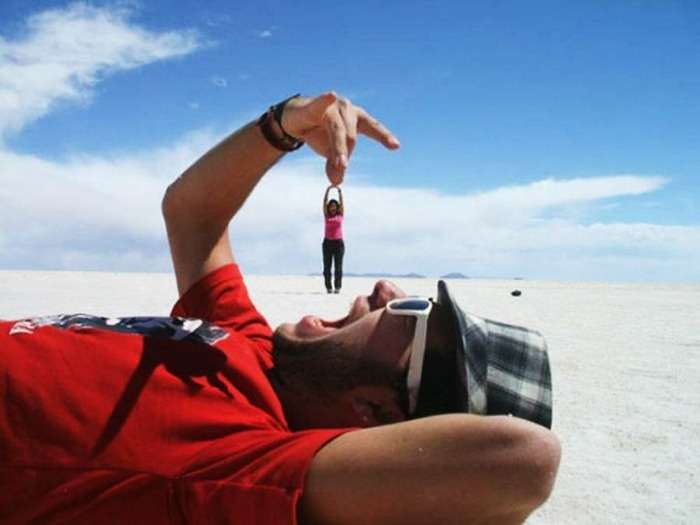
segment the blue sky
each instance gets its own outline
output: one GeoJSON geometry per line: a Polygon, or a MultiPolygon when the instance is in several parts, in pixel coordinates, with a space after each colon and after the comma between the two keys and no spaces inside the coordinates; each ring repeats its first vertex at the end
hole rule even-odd
{"type": "MultiPolygon", "coordinates": [[[[370,110],[394,131],[403,144],[399,153],[389,153],[369,143],[360,145],[346,181],[348,271],[418,272],[433,275],[457,270],[472,276],[611,281],[700,281],[700,186],[696,178],[700,158],[700,6],[695,2],[362,2],[26,2],[6,0],[0,4],[0,181],[0,268],[166,271],[170,268],[157,205],[167,183],[214,142],[286,95],[336,89],[370,110]]],[[[324,186],[322,163],[303,151],[286,159],[267,175],[232,228],[233,246],[245,270],[254,273],[305,273],[319,270],[322,227],[318,209],[324,186]]]]}

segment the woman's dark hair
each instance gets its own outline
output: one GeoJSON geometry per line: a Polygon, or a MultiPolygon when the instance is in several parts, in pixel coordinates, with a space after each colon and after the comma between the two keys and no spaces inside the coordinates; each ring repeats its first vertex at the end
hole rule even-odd
{"type": "Polygon", "coordinates": [[[335,204],[338,209],[340,209],[340,205],[338,201],[335,199],[331,199],[327,202],[326,209],[328,210],[331,204],[335,204]]]}

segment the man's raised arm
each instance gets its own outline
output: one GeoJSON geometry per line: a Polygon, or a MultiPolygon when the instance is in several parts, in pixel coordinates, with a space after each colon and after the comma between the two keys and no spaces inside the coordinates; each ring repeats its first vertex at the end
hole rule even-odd
{"type": "MultiPolygon", "coordinates": [[[[267,170],[282,156],[283,152],[271,145],[257,123],[250,123],[223,140],[194,163],[169,187],[163,199],[162,205],[179,292],[183,293],[197,280],[211,271],[234,260],[228,237],[228,225],[267,170]]],[[[305,142],[320,155],[326,158],[326,174],[333,184],[341,184],[359,132],[380,142],[390,149],[398,149],[399,143],[391,133],[362,109],[330,92],[314,98],[295,97],[285,105],[280,122],[270,119],[268,133],[282,137],[285,133],[305,142]]]]}

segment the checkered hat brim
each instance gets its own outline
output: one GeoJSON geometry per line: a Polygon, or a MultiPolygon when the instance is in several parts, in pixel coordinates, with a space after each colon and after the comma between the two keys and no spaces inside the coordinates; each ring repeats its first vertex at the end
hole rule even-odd
{"type": "Polygon", "coordinates": [[[539,332],[482,318],[465,312],[459,307],[450,293],[444,281],[438,281],[438,304],[444,305],[454,319],[459,343],[456,353],[460,399],[458,404],[465,412],[484,415],[507,414],[526,419],[549,428],[552,423],[552,395],[551,376],[546,342],[539,332]]]}

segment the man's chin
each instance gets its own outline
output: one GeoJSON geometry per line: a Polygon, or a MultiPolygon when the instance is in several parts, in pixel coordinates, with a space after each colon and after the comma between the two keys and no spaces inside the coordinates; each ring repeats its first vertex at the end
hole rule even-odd
{"type": "Polygon", "coordinates": [[[280,336],[285,337],[294,333],[294,323],[283,323],[278,325],[272,334],[275,338],[280,336]]]}
{"type": "Polygon", "coordinates": [[[314,348],[313,341],[303,337],[298,337],[296,333],[296,325],[292,323],[283,323],[277,327],[273,333],[273,353],[277,355],[282,354],[292,356],[307,351],[308,347],[314,348]]]}
{"type": "Polygon", "coordinates": [[[287,350],[289,348],[293,348],[299,345],[299,341],[293,337],[294,333],[294,323],[282,323],[273,331],[273,344],[274,352],[283,351],[287,350]]]}

